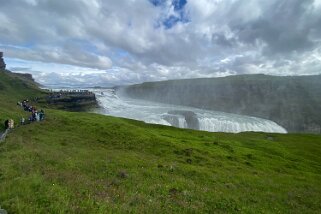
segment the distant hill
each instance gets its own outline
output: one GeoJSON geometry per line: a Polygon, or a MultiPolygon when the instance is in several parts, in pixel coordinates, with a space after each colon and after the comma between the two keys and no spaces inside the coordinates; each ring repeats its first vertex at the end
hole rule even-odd
{"type": "Polygon", "coordinates": [[[321,75],[313,76],[288,76],[282,77],[278,76],[258,75],[239,75],[220,78],[191,79],[181,80],[174,80],[158,82],[149,82],[126,87],[121,90],[130,97],[140,99],[165,103],[182,105],[206,109],[246,115],[254,116],[272,120],[284,127],[290,132],[321,133],[321,75]]]}

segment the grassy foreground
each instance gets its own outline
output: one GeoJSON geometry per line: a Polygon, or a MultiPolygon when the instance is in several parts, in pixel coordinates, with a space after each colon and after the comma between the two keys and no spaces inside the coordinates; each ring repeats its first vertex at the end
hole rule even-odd
{"type": "MultiPolygon", "coordinates": [[[[135,121],[86,113],[75,113],[46,109],[46,121],[16,128],[0,146],[0,206],[11,213],[147,213],[321,213],[321,136],[317,135],[291,134],[287,135],[257,133],[226,134],[201,132],[147,124],[135,121]]],[[[16,100],[22,96],[33,96],[39,91],[29,88],[21,94],[15,85],[15,94],[3,88],[0,98],[9,102],[0,104],[1,117],[13,116],[23,111],[15,106],[16,100]]],[[[0,84],[8,88],[7,84],[0,79],[0,84]]]]}

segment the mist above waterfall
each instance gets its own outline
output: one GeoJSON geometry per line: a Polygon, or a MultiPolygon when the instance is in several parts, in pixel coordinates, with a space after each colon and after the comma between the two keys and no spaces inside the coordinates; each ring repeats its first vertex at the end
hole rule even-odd
{"type": "Polygon", "coordinates": [[[102,90],[95,90],[96,96],[101,107],[99,113],[109,115],[133,119],[143,121],[147,123],[158,124],[183,128],[208,131],[211,132],[228,132],[235,133],[249,131],[282,133],[286,133],[285,129],[274,122],[260,118],[244,116],[214,111],[210,111],[194,108],[175,105],[171,105],[152,102],[128,98],[117,94],[115,90],[109,89],[102,90]]]}
{"type": "Polygon", "coordinates": [[[321,75],[313,76],[283,76],[251,75],[239,75],[220,78],[188,79],[184,80],[176,80],[156,82],[150,82],[124,87],[118,90],[123,94],[131,98],[152,101],[162,103],[199,108],[209,110],[252,116],[266,119],[274,121],[284,127],[291,132],[302,132],[321,133],[321,115],[320,111],[321,101],[321,75]]]}

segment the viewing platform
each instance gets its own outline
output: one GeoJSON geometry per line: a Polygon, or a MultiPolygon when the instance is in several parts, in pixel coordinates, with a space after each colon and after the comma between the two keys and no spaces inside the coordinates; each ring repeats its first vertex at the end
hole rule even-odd
{"type": "Polygon", "coordinates": [[[48,94],[45,98],[45,102],[48,104],[53,106],[59,109],[61,109],[73,111],[83,111],[81,110],[97,107],[97,103],[95,94],[94,93],[87,90],[50,90],[48,94]]]}

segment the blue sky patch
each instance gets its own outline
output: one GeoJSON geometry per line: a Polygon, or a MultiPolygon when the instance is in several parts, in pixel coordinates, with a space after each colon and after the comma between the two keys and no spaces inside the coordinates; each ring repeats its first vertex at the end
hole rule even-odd
{"type": "MultiPolygon", "coordinates": [[[[183,9],[187,2],[187,0],[172,0],[172,5],[174,6],[174,10],[177,11],[181,10],[182,9],[183,9]]],[[[157,7],[157,6],[161,6],[165,4],[166,2],[166,0],[149,0],[153,5],[157,7]]]]}
{"type": "Polygon", "coordinates": [[[186,4],[187,2],[187,0],[173,0],[172,3],[173,7],[174,5],[174,10],[177,11],[182,10],[186,4]]]}
{"type": "Polygon", "coordinates": [[[167,0],[148,0],[155,6],[159,6],[163,5],[166,1],[167,0]]]}
{"type": "Polygon", "coordinates": [[[169,16],[168,18],[163,21],[163,25],[164,25],[166,29],[169,29],[179,22],[182,21],[179,17],[173,16],[169,16]]]}
{"type": "MultiPolygon", "coordinates": [[[[184,10],[185,5],[187,4],[187,0],[172,0],[172,4],[170,4],[174,7],[174,11],[175,11],[177,15],[171,15],[165,18],[166,19],[159,20],[157,24],[154,26],[157,28],[163,26],[167,29],[169,29],[176,25],[178,22],[186,23],[190,21],[187,16],[184,10]]],[[[156,7],[165,7],[166,0],[148,0],[156,7]]]]}

